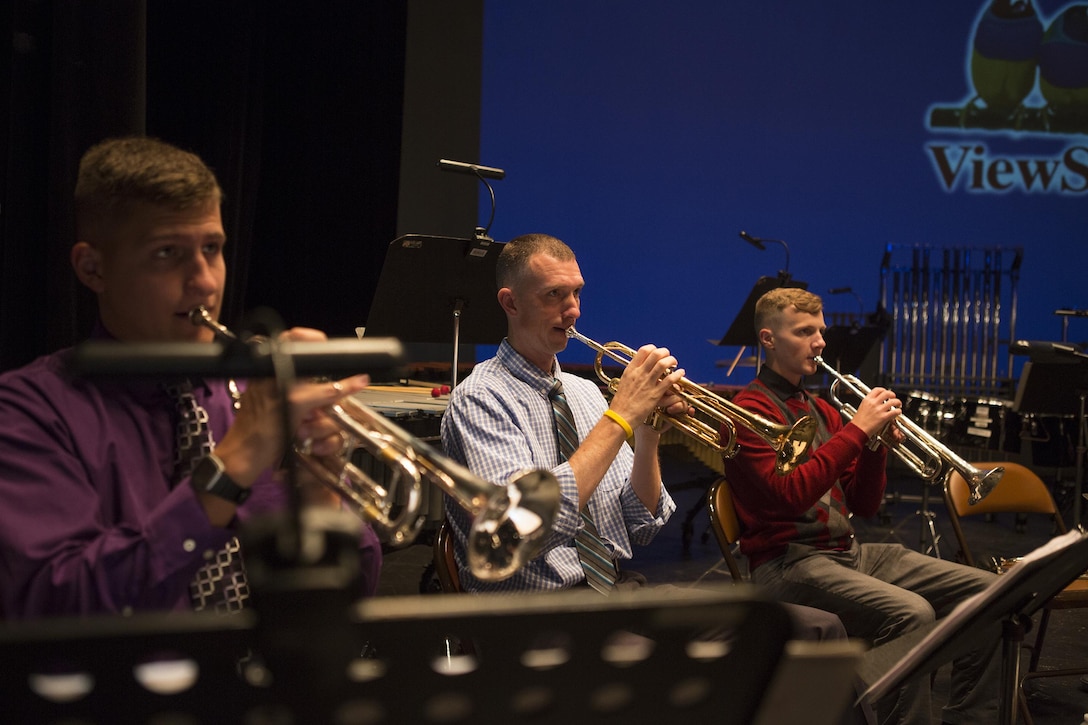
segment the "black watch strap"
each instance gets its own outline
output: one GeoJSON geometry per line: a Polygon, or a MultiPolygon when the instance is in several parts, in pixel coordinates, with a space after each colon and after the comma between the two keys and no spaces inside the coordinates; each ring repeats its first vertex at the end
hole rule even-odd
{"type": "Polygon", "coordinates": [[[223,462],[214,453],[210,453],[198,462],[191,475],[190,482],[194,490],[206,492],[238,505],[242,504],[250,496],[250,489],[239,486],[226,474],[223,462]]]}

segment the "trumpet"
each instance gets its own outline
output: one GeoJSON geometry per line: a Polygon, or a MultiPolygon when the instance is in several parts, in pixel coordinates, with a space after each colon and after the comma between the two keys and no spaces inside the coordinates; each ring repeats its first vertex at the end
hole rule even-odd
{"type": "MultiPolygon", "coordinates": [[[[323,409],[346,436],[344,449],[332,464],[296,446],[292,454],[323,484],[338,494],[355,514],[388,536],[393,546],[413,541],[423,521],[418,512],[423,498],[422,481],[427,478],[472,515],[467,552],[468,564],[474,576],[484,581],[498,581],[508,577],[538,553],[559,511],[559,485],[552,472],[545,470],[525,470],[515,474],[502,486],[482,479],[351,396],[323,409]],[[352,463],[352,454],[362,448],[390,472],[386,484],[381,483],[352,463]]],[[[189,318],[192,325],[208,327],[226,341],[237,341],[239,337],[218,322],[201,306],[191,311],[189,318]]]]}
{"type": "MultiPolygon", "coordinates": [[[[755,433],[776,451],[776,470],[779,475],[786,475],[795,468],[810,448],[817,429],[817,421],[809,416],[804,416],[792,425],[777,424],[743,408],[682,377],[675,387],[675,392],[692,408],[714,421],[715,426],[685,412],[674,416],[657,410],[653,415],[655,426],[658,418],[663,417],[682,433],[720,452],[723,458],[733,458],[738,450],[736,425],[740,424],[755,433]],[[722,435],[721,428],[725,428],[726,436],[722,435]]],[[[614,395],[619,382],[618,378],[612,378],[603,371],[602,362],[605,355],[626,367],[636,352],[629,347],[617,342],[601,344],[581,334],[572,326],[567,331],[568,337],[578,340],[596,351],[595,372],[614,395]]]]}
{"type": "MultiPolygon", "coordinates": [[[[977,469],[914,422],[901,414],[891,425],[897,425],[905,437],[905,444],[895,445],[885,435],[887,428],[876,435],[870,443],[870,449],[884,444],[895,454],[915,473],[928,482],[949,476],[953,471],[958,471],[969,485],[969,504],[976,504],[988,495],[1004,474],[1004,467],[998,466],[985,472],[977,469]],[[908,444],[914,446],[916,450],[909,449],[908,444]]],[[[841,374],[817,355],[814,361],[834,378],[829,389],[829,396],[833,404],[848,418],[853,418],[857,411],[855,406],[840,400],[837,393],[840,386],[845,386],[846,390],[860,401],[872,390],[853,375],[841,374]]]]}

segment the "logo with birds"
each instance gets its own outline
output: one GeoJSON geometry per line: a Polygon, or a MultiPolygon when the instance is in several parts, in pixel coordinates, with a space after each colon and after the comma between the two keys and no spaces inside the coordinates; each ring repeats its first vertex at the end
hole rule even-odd
{"type": "Polygon", "coordinates": [[[994,0],[982,9],[975,23],[968,56],[968,67],[971,89],[967,100],[961,106],[931,106],[928,121],[929,129],[969,129],[1044,134],[1088,134],[1088,2],[1066,5],[1050,18],[1044,18],[1031,0],[994,0]]]}

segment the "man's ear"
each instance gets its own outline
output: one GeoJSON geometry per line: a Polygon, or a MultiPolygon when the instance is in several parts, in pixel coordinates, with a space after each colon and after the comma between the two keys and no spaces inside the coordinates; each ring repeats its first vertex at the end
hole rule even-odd
{"type": "Polygon", "coordinates": [[[773,334],[769,328],[763,328],[759,330],[758,336],[760,343],[765,349],[774,349],[773,338],[773,334]]]}
{"type": "Polygon", "coordinates": [[[72,248],[70,252],[70,260],[77,277],[83,284],[96,293],[100,293],[104,290],[105,284],[102,272],[102,255],[98,249],[87,242],[79,241],[72,248]]]}
{"type": "Polygon", "coordinates": [[[517,310],[516,303],[514,294],[511,289],[507,287],[503,287],[498,291],[497,298],[502,309],[509,315],[517,315],[517,310]]]}

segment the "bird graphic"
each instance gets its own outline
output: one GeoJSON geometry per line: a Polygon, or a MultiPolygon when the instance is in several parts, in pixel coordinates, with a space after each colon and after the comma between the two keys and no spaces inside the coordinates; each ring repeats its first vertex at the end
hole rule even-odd
{"type": "Polygon", "coordinates": [[[1035,85],[1038,60],[1044,33],[1043,24],[1030,0],[994,0],[981,16],[975,29],[970,62],[970,75],[976,96],[969,101],[962,115],[986,115],[994,125],[1018,127],[1024,112],[1023,102],[1035,85]]]}
{"type": "Polygon", "coordinates": [[[1074,4],[1063,9],[1052,21],[1043,38],[1039,56],[1039,90],[1047,102],[1046,117],[1049,129],[1071,132],[1088,133],[1088,4],[1074,4]]]}

